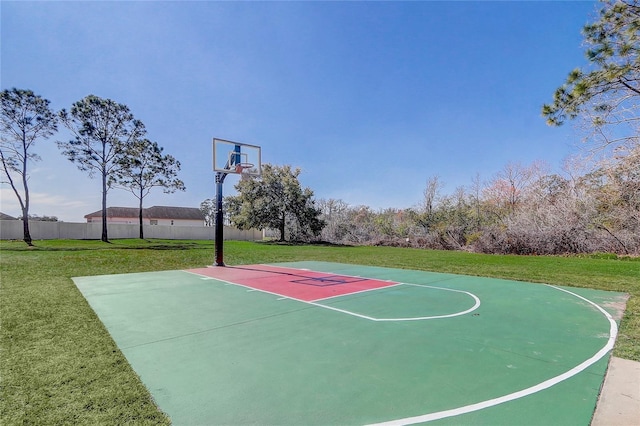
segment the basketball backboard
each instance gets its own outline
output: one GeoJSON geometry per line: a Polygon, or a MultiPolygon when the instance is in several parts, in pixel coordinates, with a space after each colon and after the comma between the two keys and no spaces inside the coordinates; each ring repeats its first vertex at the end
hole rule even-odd
{"type": "Polygon", "coordinates": [[[215,172],[234,174],[242,174],[254,176],[261,176],[261,147],[237,142],[214,138],[213,141],[213,167],[215,172]]]}

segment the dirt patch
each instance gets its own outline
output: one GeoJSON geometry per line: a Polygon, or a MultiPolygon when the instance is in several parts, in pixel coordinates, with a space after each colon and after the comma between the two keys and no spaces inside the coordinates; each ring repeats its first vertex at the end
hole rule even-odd
{"type": "Polygon", "coordinates": [[[626,308],[626,304],[629,298],[629,294],[624,294],[609,302],[602,303],[602,307],[608,310],[616,321],[620,321],[624,314],[626,308]]]}

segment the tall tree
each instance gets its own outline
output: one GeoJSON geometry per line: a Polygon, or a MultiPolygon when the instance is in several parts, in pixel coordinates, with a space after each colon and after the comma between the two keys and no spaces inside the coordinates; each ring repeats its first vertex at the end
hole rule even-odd
{"type": "Polygon", "coordinates": [[[440,197],[439,193],[443,185],[438,175],[434,175],[427,180],[426,186],[423,192],[424,198],[423,200],[425,217],[425,224],[428,228],[434,225],[434,213],[435,209],[440,197]]]}
{"type": "Polygon", "coordinates": [[[640,6],[637,0],[603,0],[598,22],[584,26],[583,33],[588,47],[586,54],[590,66],[585,69],[576,69],[569,74],[565,83],[556,90],[553,103],[542,106],[542,112],[549,125],[561,126],[566,120],[581,116],[587,120],[599,142],[598,147],[603,148],[609,146],[628,149],[638,145],[639,130],[640,86],[640,6]]]}
{"type": "MultiPolygon", "coordinates": [[[[216,199],[206,199],[200,203],[199,210],[203,213],[205,220],[205,226],[214,226],[217,207],[216,199]]],[[[232,198],[232,196],[228,197],[223,197],[223,213],[224,211],[223,221],[224,225],[230,225],[230,213],[229,206],[232,198]]]]}
{"type": "Polygon", "coordinates": [[[205,226],[213,226],[215,218],[216,210],[216,204],[215,200],[211,199],[206,199],[200,203],[200,207],[199,207],[205,218],[205,226]]]}
{"type": "Polygon", "coordinates": [[[109,99],[103,99],[94,95],[90,95],[73,104],[70,111],[62,110],[60,114],[61,121],[71,132],[74,138],[66,142],[57,142],[64,155],[82,171],[86,171],[92,179],[98,173],[101,179],[102,197],[102,231],[101,240],[108,243],[107,220],[107,192],[116,180],[118,172],[122,166],[122,157],[126,155],[126,147],[133,142],[141,138],[146,132],[143,123],[135,118],[126,105],[119,104],[109,99]]]}
{"type": "Polygon", "coordinates": [[[0,118],[0,159],[4,176],[14,192],[21,207],[23,224],[23,239],[29,246],[33,245],[29,227],[29,219],[30,197],[28,183],[28,161],[37,161],[41,159],[32,149],[38,139],[47,139],[57,131],[57,117],[49,106],[49,101],[35,94],[31,90],[13,89],[0,92],[0,99],[2,107],[0,118]],[[22,190],[18,189],[21,184],[22,190]]]}
{"type": "Polygon", "coordinates": [[[178,190],[185,191],[185,184],[176,176],[180,170],[180,163],[172,155],[163,155],[163,148],[156,143],[146,139],[137,139],[125,146],[123,155],[118,158],[119,167],[115,172],[115,184],[128,190],[139,200],[139,238],[143,240],[143,201],[153,187],[161,187],[165,193],[172,193],[178,190]]]}
{"type": "Polygon", "coordinates": [[[519,163],[508,163],[502,171],[498,172],[484,190],[484,194],[486,198],[495,208],[494,213],[501,218],[515,211],[525,193],[529,188],[532,182],[544,175],[544,171],[547,167],[543,162],[536,161],[527,167],[519,163]]]}
{"type": "Polygon", "coordinates": [[[322,218],[326,224],[322,231],[322,239],[325,241],[342,241],[348,231],[349,226],[348,217],[349,205],[341,199],[321,199],[316,204],[322,214],[322,218]]]}
{"type": "Polygon", "coordinates": [[[315,205],[312,189],[302,187],[298,179],[301,172],[299,168],[293,169],[288,164],[282,167],[264,164],[261,179],[250,177],[243,177],[236,186],[239,195],[230,199],[231,221],[241,229],[257,228],[262,229],[269,228],[278,229],[280,234],[280,241],[284,241],[288,229],[296,238],[306,238],[319,235],[326,223],[320,219],[321,211],[315,205]]]}

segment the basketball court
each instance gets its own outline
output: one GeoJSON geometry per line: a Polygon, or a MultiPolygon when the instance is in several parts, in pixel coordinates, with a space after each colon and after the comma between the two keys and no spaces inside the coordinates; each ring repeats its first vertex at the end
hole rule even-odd
{"type": "Polygon", "coordinates": [[[616,335],[619,303],[625,299],[623,294],[512,281],[409,270],[319,262],[298,262],[266,265],[217,266],[188,270],[73,278],[75,282],[160,407],[176,425],[212,424],[329,425],[396,424],[590,424],[616,335]]]}

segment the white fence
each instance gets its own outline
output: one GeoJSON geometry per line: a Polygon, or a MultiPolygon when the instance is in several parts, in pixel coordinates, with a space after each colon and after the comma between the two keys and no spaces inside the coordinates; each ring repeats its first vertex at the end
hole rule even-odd
{"type": "MultiPolygon", "coordinates": [[[[29,221],[30,236],[35,240],[64,239],[101,239],[102,225],[98,223],[78,223],[35,221],[29,221]]],[[[210,227],[143,225],[144,238],[162,239],[215,240],[215,227],[210,227]]],[[[23,240],[23,224],[21,220],[0,220],[0,240],[23,240]]],[[[108,224],[108,237],[112,239],[139,238],[139,224],[108,224]]],[[[262,231],[252,230],[243,231],[235,228],[224,226],[224,240],[258,241],[263,239],[262,231]]]]}

